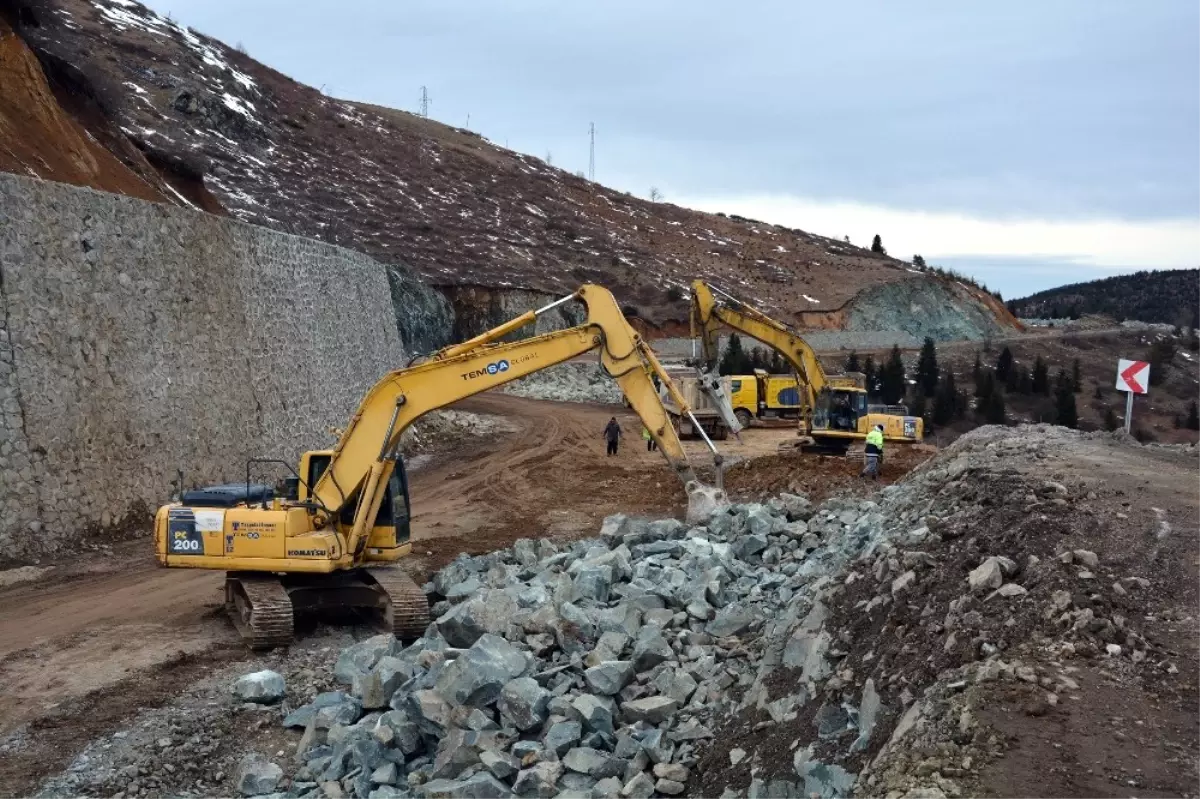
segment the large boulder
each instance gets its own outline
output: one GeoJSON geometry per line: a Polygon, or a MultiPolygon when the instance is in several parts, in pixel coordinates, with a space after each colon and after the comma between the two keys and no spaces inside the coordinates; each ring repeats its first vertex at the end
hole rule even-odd
{"type": "Polygon", "coordinates": [[[284,725],[290,727],[307,727],[311,721],[317,729],[327,729],[336,725],[349,725],[354,723],[361,717],[363,708],[359,700],[342,692],[325,692],[317,695],[313,702],[296,709],[287,715],[284,720],[284,725]]]}
{"type": "Polygon", "coordinates": [[[717,638],[721,638],[739,635],[752,627],[756,619],[755,614],[748,608],[738,603],[733,603],[722,608],[717,612],[714,619],[707,624],[706,629],[709,634],[717,638]]]}
{"type": "Polygon", "coordinates": [[[620,692],[632,677],[634,672],[632,661],[606,661],[585,670],[584,677],[589,689],[594,693],[600,695],[611,696],[620,692]]]}
{"type": "Polygon", "coordinates": [[[647,671],[664,662],[673,658],[674,654],[670,646],[662,634],[661,629],[653,625],[646,625],[639,632],[634,644],[633,657],[635,670],[639,673],[647,671]]]}
{"type": "Polygon", "coordinates": [[[283,677],[275,671],[263,670],[242,676],[236,682],[233,689],[234,694],[242,701],[263,704],[272,704],[282,700],[285,694],[285,682],[283,677]]]}
{"type": "Polygon", "coordinates": [[[434,688],[441,697],[452,704],[482,707],[492,704],[499,698],[502,687],[509,681],[522,674],[528,665],[527,655],[499,636],[488,633],[483,635],[465,652],[445,667],[434,688]]]}
{"type": "Polygon", "coordinates": [[[514,795],[507,786],[488,773],[481,772],[460,780],[436,779],[426,783],[419,788],[419,795],[428,799],[506,799],[514,795]]]}
{"type": "Polygon", "coordinates": [[[403,684],[414,676],[415,670],[413,664],[390,655],[384,655],[368,674],[356,674],[352,683],[351,694],[359,698],[366,709],[377,709],[386,707],[395,691],[403,684]]]}
{"type": "Polygon", "coordinates": [[[239,764],[236,780],[238,792],[244,797],[260,796],[274,793],[283,776],[283,772],[281,767],[267,760],[260,755],[252,754],[244,758],[239,764]]]}
{"type": "Polygon", "coordinates": [[[361,641],[343,650],[334,667],[334,675],[338,680],[347,685],[352,684],[355,676],[368,673],[384,655],[395,655],[400,644],[393,634],[382,634],[361,641]]]}
{"type": "Polygon", "coordinates": [[[435,621],[435,626],[450,646],[461,648],[471,647],[483,634],[503,635],[518,609],[516,600],[503,591],[490,590],[478,592],[467,600],[454,606],[435,621]]]}
{"type": "Polygon", "coordinates": [[[676,711],[678,707],[678,702],[672,698],[657,696],[623,702],[621,706],[623,717],[630,723],[635,723],[641,721],[654,725],[660,724],[676,711]]]}
{"type": "Polygon", "coordinates": [[[541,726],[548,716],[548,704],[552,694],[530,677],[523,677],[508,681],[501,690],[498,705],[502,717],[510,721],[519,730],[524,732],[541,726]]]}
{"type": "Polygon", "coordinates": [[[562,757],[563,766],[570,771],[587,775],[597,780],[624,774],[625,761],[614,757],[611,753],[589,747],[577,747],[568,751],[566,755],[562,757]]]}

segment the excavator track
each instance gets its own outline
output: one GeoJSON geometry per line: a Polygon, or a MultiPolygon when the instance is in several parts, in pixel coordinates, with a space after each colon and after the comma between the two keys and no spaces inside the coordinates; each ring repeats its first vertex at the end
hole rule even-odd
{"type": "Polygon", "coordinates": [[[383,629],[392,631],[399,640],[409,641],[423,636],[430,622],[430,607],[423,591],[401,568],[373,567],[365,570],[377,587],[385,593],[389,599],[388,608],[381,613],[380,625],[383,629]]]}
{"type": "Polygon", "coordinates": [[[234,573],[227,573],[225,588],[225,609],[247,645],[253,650],[260,651],[288,645],[294,640],[294,616],[293,607],[287,591],[279,579],[271,575],[234,573]]]}

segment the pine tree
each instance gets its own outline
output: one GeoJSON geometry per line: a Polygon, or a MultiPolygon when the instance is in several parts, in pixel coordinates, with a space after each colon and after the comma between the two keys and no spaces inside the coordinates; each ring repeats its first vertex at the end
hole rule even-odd
{"type": "Polygon", "coordinates": [[[885,404],[898,404],[904,399],[906,386],[906,375],[901,353],[898,345],[894,345],[888,361],[882,369],[880,378],[882,399],[885,404]]]}
{"type": "Polygon", "coordinates": [[[934,425],[943,425],[947,424],[956,417],[956,405],[958,398],[953,371],[948,368],[942,372],[936,393],[932,418],[934,425]]]}
{"type": "Polygon", "coordinates": [[[975,396],[978,398],[986,398],[991,394],[993,387],[996,383],[996,373],[991,368],[981,368],[976,376],[975,383],[975,396]]]}
{"type": "Polygon", "coordinates": [[[876,234],[873,239],[871,247],[871,252],[882,254],[886,254],[886,250],[883,246],[881,238],[879,234],[876,234]]]}
{"type": "Polygon", "coordinates": [[[869,397],[875,397],[878,393],[879,389],[877,383],[878,377],[876,373],[876,369],[872,355],[868,354],[863,365],[862,371],[865,376],[865,384],[869,397]]]}
{"type": "Polygon", "coordinates": [[[992,395],[998,387],[995,378],[995,373],[989,369],[985,369],[980,372],[980,376],[976,383],[975,391],[976,401],[976,410],[982,414],[986,412],[987,405],[992,395]]]}
{"type": "Polygon", "coordinates": [[[915,397],[909,410],[910,415],[924,419],[927,413],[927,404],[925,394],[918,392],[915,397]]]}
{"type": "Polygon", "coordinates": [[[1188,429],[1195,430],[1200,430],[1200,409],[1196,400],[1192,399],[1188,409],[1188,413],[1185,424],[1188,429]]]}
{"type": "Polygon", "coordinates": [[[954,404],[954,417],[959,420],[964,419],[970,407],[970,403],[967,391],[964,389],[958,389],[956,396],[956,400],[954,404]]]}
{"type": "Polygon", "coordinates": [[[1005,345],[997,360],[995,372],[998,378],[1007,383],[1013,368],[1013,355],[1009,347],[1005,345]]]}
{"type": "Polygon", "coordinates": [[[999,384],[993,380],[992,383],[992,391],[985,401],[984,414],[985,421],[989,424],[1006,424],[1007,420],[1006,415],[1005,398],[999,384]]]}
{"type": "Polygon", "coordinates": [[[743,374],[745,357],[740,338],[736,333],[731,333],[724,352],[719,362],[718,369],[720,375],[743,374]]]}
{"type": "Polygon", "coordinates": [[[1048,368],[1039,354],[1035,361],[1032,377],[1032,392],[1036,394],[1049,395],[1050,389],[1048,368]]]}
{"type": "Polygon", "coordinates": [[[1070,428],[1076,428],[1078,423],[1078,415],[1075,400],[1073,383],[1070,377],[1061,368],[1056,378],[1055,393],[1055,424],[1070,428]]]}
{"type": "Polygon", "coordinates": [[[1074,358],[1072,365],[1072,388],[1074,393],[1081,393],[1082,391],[1081,364],[1079,358],[1074,358]]]}
{"type": "Polygon", "coordinates": [[[976,351],[975,356],[975,360],[972,369],[972,378],[977,384],[979,380],[982,367],[981,360],[981,356],[979,351],[976,351]]]}
{"type": "Polygon", "coordinates": [[[1106,431],[1114,431],[1120,427],[1120,423],[1112,407],[1110,405],[1106,410],[1103,422],[1104,427],[1106,431]]]}
{"type": "Polygon", "coordinates": [[[934,395],[938,382],[939,368],[937,361],[935,344],[931,337],[925,337],[918,362],[916,379],[924,395],[930,397],[934,395]]]}
{"type": "Polygon", "coordinates": [[[1017,370],[1018,377],[1017,382],[1017,388],[1018,392],[1024,395],[1029,395],[1033,393],[1032,384],[1032,378],[1029,369],[1021,365],[1017,370]]]}
{"type": "Polygon", "coordinates": [[[925,259],[920,255],[918,254],[913,256],[912,262],[913,266],[919,269],[924,269],[926,265],[925,259]]]}
{"type": "Polygon", "coordinates": [[[846,372],[856,372],[860,371],[860,365],[857,352],[852,350],[845,362],[845,368],[846,372]]]}
{"type": "Polygon", "coordinates": [[[1021,369],[1016,366],[1011,366],[1008,370],[1006,378],[1004,379],[1005,389],[1007,393],[1015,393],[1019,391],[1020,385],[1021,369]]]}

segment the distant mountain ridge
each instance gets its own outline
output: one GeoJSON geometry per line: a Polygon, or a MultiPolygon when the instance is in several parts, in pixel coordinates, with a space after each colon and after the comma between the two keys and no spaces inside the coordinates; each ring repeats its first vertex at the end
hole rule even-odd
{"type": "Polygon", "coordinates": [[[1175,270],[1150,270],[1062,286],[1008,302],[1008,308],[1016,316],[1026,318],[1077,318],[1082,315],[1099,314],[1115,317],[1118,321],[1128,320],[1200,327],[1200,269],[1179,269],[1175,270]]]}

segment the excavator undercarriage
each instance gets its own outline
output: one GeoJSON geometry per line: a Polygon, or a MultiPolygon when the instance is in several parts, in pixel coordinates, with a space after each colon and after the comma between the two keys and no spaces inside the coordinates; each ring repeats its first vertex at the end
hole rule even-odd
{"type": "Polygon", "coordinates": [[[379,566],[318,575],[293,574],[280,576],[255,572],[227,572],[225,584],[225,609],[242,637],[253,650],[264,650],[289,645],[293,639],[296,616],[334,612],[340,615],[355,613],[363,615],[381,632],[390,632],[403,641],[422,636],[430,621],[429,605],[421,588],[398,567],[379,566]]]}

